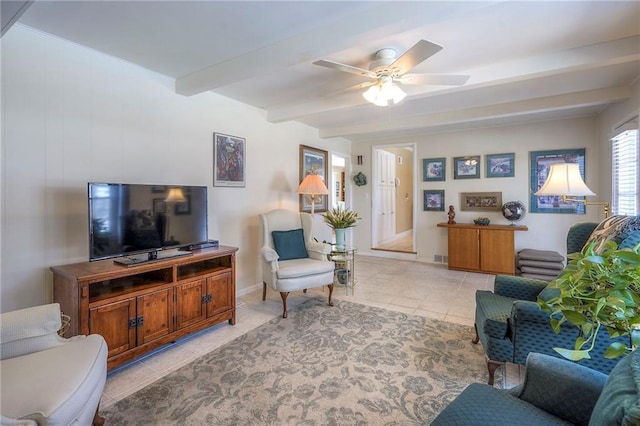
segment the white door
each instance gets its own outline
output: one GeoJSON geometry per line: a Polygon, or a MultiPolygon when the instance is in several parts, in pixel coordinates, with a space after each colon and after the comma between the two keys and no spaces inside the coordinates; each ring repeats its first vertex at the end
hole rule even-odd
{"type": "Polygon", "coordinates": [[[378,168],[377,173],[378,178],[377,187],[377,245],[394,237],[396,233],[395,222],[395,206],[396,192],[395,179],[396,175],[395,168],[395,155],[389,152],[381,150],[376,150],[378,168]]]}

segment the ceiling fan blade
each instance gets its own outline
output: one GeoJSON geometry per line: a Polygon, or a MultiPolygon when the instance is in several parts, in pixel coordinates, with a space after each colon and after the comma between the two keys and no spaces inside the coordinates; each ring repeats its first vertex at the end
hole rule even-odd
{"type": "Polygon", "coordinates": [[[434,43],[425,40],[421,40],[395,60],[388,68],[393,71],[395,75],[400,75],[404,74],[417,65],[433,55],[443,49],[443,47],[434,43]]]}
{"type": "Polygon", "coordinates": [[[315,65],[321,66],[337,70],[370,78],[377,78],[376,74],[371,72],[371,71],[356,67],[345,64],[335,62],[327,60],[319,60],[312,63],[315,65]]]}
{"type": "Polygon", "coordinates": [[[416,85],[434,85],[457,86],[464,85],[468,80],[471,77],[467,75],[454,75],[432,74],[407,74],[396,80],[403,84],[416,85]]]}
{"type": "Polygon", "coordinates": [[[372,81],[368,82],[365,82],[361,83],[339,90],[327,93],[323,96],[331,96],[364,88],[372,86],[378,83],[376,82],[378,81],[372,81]]]}

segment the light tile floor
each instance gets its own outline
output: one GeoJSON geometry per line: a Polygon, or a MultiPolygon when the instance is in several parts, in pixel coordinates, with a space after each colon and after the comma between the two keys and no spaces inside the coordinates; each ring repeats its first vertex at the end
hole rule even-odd
{"type": "MultiPolygon", "coordinates": [[[[355,271],[356,283],[354,295],[344,287],[335,287],[334,298],[465,325],[474,326],[475,290],[492,290],[494,275],[447,270],[446,266],[409,261],[375,257],[357,256],[355,271]]],[[[204,354],[267,322],[283,312],[280,294],[268,288],[266,302],[261,301],[262,287],[238,298],[237,323],[232,327],[227,321],[167,345],[158,350],[110,372],[101,402],[101,407],[105,408],[204,354]]],[[[288,296],[288,310],[293,312],[306,297],[329,292],[326,288],[309,289],[307,293],[293,292],[288,296]]],[[[512,387],[521,380],[522,372],[519,366],[508,364],[503,387],[512,387]]]]}

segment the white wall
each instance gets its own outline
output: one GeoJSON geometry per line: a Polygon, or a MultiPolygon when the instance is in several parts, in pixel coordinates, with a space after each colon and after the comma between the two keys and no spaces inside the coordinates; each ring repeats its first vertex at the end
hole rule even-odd
{"type": "MultiPolygon", "coordinates": [[[[353,143],[352,148],[352,158],[362,154],[366,160],[363,166],[354,165],[353,173],[362,172],[371,177],[371,146],[380,144],[415,141],[417,145],[416,162],[418,181],[416,185],[416,238],[417,260],[432,262],[434,254],[447,255],[447,232],[445,228],[436,228],[437,223],[447,221],[447,208],[442,212],[425,212],[422,205],[423,189],[445,189],[445,206],[454,205],[456,212],[456,222],[469,223],[478,216],[488,216],[494,224],[510,224],[499,212],[464,212],[460,210],[459,192],[502,192],[502,201],[521,200],[527,207],[527,216],[517,225],[526,225],[530,230],[516,233],[516,250],[531,248],[557,251],[562,254],[566,254],[566,232],[572,224],[585,221],[599,221],[603,214],[599,207],[588,207],[585,215],[529,213],[529,151],[575,148],[586,148],[586,184],[596,189],[599,175],[596,122],[595,116],[573,119],[541,122],[515,126],[498,127],[423,136],[410,140],[389,140],[353,143]],[[485,154],[515,153],[515,178],[485,178],[485,154]],[[453,156],[481,155],[481,179],[453,180],[453,156]],[[446,157],[446,182],[422,182],[422,159],[446,157]]],[[[370,235],[371,223],[370,214],[371,184],[354,188],[354,210],[364,212],[365,219],[355,229],[355,245],[361,248],[361,253],[371,247],[370,235]]]]}
{"type": "MultiPolygon", "coordinates": [[[[275,208],[298,208],[299,144],[303,144],[346,154],[351,150],[349,142],[342,139],[320,140],[315,129],[296,123],[270,124],[260,110],[209,92],[188,98],[175,94],[173,80],[103,54],[16,25],[1,39],[2,73],[2,228],[1,312],[49,302],[52,298],[52,278],[48,266],[88,260],[87,203],[86,186],[88,181],[204,185],[209,186],[209,238],[220,240],[221,244],[239,247],[237,262],[237,285],[240,292],[259,283],[257,214],[275,208]],[[247,158],[247,188],[212,187],[213,132],[219,132],[246,138],[247,158]]],[[[318,239],[331,239],[330,231],[317,216],[318,239]]]]}

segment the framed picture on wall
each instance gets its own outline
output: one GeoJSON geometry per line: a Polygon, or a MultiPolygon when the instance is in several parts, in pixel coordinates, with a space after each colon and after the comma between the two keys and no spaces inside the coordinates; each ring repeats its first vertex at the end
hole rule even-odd
{"type": "Polygon", "coordinates": [[[480,172],[481,164],[480,166],[481,155],[472,155],[474,156],[454,157],[453,161],[454,171],[454,179],[471,179],[480,178],[480,172]]]}
{"type": "Polygon", "coordinates": [[[515,177],[515,153],[506,153],[504,154],[490,154],[485,156],[486,170],[486,178],[507,177],[515,177]]]}
{"type": "Polygon", "coordinates": [[[224,187],[245,187],[246,166],[245,139],[239,137],[218,133],[214,133],[214,174],[213,185],[224,187]]]}
{"type": "Polygon", "coordinates": [[[445,199],[445,190],[423,190],[423,211],[444,211],[445,199]]]}
{"type": "Polygon", "coordinates": [[[464,192],[460,194],[461,211],[500,211],[502,206],[502,192],[464,192]]]}
{"type": "Polygon", "coordinates": [[[431,158],[429,159],[423,159],[423,181],[446,181],[446,158],[431,158]]]}
{"type": "MultiPolygon", "coordinates": [[[[299,183],[301,183],[306,176],[310,174],[319,175],[327,186],[328,166],[328,152],[324,150],[319,149],[304,145],[300,145],[299,152],[299,183]]],[[[316,195],[314,202],[314,212],[326,212],[328,203],[328,195],[316,195]]],[[[300,211],[307,212],[311,212],[312,206],[311,199],[311,195],[301,195],[299,197],[300,211]]]]}
{"type": "MultiPolygon", "coordinates": [[[[583,203],[563,202],[561,195],[553,196],[536,196],[535,194],[543,185],[546,180],[551,165],[558,163],[578,163],[583,182],[585,179],[585,149],[572,149],[541,151],[534,151],[530,152],[530,213],[564,213],[585,214],[585,206],[583,203]]],[[[571,197],[582,201],[585,197],[571,197]]]]}

